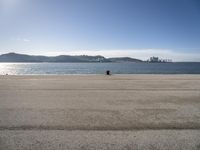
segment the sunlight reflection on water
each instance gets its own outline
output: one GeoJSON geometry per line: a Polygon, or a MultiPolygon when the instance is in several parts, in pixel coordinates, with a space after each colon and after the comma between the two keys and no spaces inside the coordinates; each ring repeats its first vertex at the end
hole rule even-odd
{"type": "Polygon", "coordinates": [[[6,63],[1,63],[0,66],[0,74],[17,74],[17,68],[19,68],[19,66],[17,67],[16,65],[18,64],[6,63]]]}
{"type": "MultiPolygon", "coordinates": [[[[0,74],[6,75],[6,74],[10,75],[14,75],[27,74],[34,74],[34,72],[30,70],[32,70],[32,65],[33,67],[34,63],[0,63],[0,74]]],[[[35,65],[37,64],[36,62],[35,65]]]]}

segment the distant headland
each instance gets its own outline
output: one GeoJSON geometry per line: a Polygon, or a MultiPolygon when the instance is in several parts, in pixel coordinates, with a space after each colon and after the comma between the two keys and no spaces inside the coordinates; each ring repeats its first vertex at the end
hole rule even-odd
{"type": "Polygon", "coordinates": [[[139,59],[128,57],[123,57],[105,58],[104,56],[98,55],[96,56],[80,55],[73,56],[69,55],[49,56],[42,56],[30,55],[14,53],[12,52],[13,53],[9,53],[0,55],[0,62],[80,62],[78,63],[85,62],[95,62],[93,63],[102,62],[136,62],[134,63],[143,62],[158,63],[173,62],[170,60],[171,61],[159,59],[158,57],[151,57],[149,60],[145,61],[139,59]]]}

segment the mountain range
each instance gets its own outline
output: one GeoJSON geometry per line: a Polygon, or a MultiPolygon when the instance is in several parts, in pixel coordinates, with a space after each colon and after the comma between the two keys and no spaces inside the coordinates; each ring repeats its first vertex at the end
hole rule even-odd
{"type": "Polygon", "coordinates": [[[142,62],[144,61],[137,59],[128,57],[124,57],[106,58],[104,57],[99,55],[95,56],[82,55],[74,56],[67,55],[51,56],[41,56],[29,55],[13,53],[6,53],[8,54],[4,54],[0,55],[0,62],[142,62]]]}

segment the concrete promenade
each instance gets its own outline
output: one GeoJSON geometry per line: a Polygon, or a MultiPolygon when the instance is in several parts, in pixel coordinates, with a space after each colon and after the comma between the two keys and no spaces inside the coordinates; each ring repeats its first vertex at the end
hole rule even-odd
{"type": "Polygon", "coordinates": [[[18,149],[23,150],[55,150],[76,149],[74,150],[85,149],[89,150],[98,149],[108,149],[119,150],[123,149],[144,150],[179,150],[190,150],[200,150],[200,75],[114,75],[110,76],[98,75],[67,75],[65,76],[0,76],[0,150],[14,150],[18,149]]]}

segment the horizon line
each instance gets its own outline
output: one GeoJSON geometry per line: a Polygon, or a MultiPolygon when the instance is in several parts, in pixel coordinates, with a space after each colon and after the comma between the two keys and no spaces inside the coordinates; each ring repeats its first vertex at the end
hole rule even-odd
{"type": "Polygon", "coordinates": [[[129,49],[123,50],[118,49],[120,50],[83,50],[63,51],[65,50],[59,51],[51,51],[53,50],[48,51],[40,50],[41,51],[31,50],[27,51],[23,50],[18,51],[20,50],[8,51],[10,50],[0,52],[0,55],[10,53],[14,53],[27,55],[38,56],[49,56],[47,57],[64,55],[75,56],[81,56],[85,55],[90,56],[102,56],[106,58],[121,57],[128,57],[138,59],[145,61],[149,59],[149,58],[153,56],[158,57],[164,59],[170,59],[174,61],[172,62],[200,62],[200,52],[179,52],[168,49],[129,49]]]}

